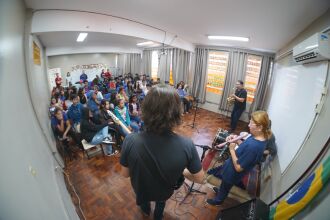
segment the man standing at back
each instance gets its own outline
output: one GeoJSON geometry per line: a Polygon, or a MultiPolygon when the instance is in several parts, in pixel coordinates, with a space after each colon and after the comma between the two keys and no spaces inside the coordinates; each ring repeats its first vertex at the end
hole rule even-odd
{"type": "Polygon", "coordinates": [[[246,107],[247,92],[244,88],[244,86],[243,81],[239,80],[238,80],[236,84],[236,87],[235,94],[232,95],[233,98],[235,98],[234,106],[231,115],[231,125],[230,123],[231,128],[230,133],[234,132],[237,126],[237,123],[240,117],[244,111],[246,107]]]}
{"type": "Polygon", "coordinates": [[[149,215],[151,210],[150,205],[150,201],[155,201],[154,219],[158,220],[163,218],[163,213],[165,206],[166,200],[170,198],[174,191],[174,187],[183,174],[189,179],[198,183],[202,183],[204,175],[198,154],[192,140],[178,135],[173,132],[173,128],[181,123],[181,119],[180,98],[174,89],[165,85],[158,85],[150,90],[144,100],[142,107],[142,117],[144,121],[145,132],[131,134],[126,137],[123,144],[120,162],[122,166],[121,174],[126,177],[130,177],[132,186],[136,195],[136,203],[141,209],[144,215],[149,215]]]}

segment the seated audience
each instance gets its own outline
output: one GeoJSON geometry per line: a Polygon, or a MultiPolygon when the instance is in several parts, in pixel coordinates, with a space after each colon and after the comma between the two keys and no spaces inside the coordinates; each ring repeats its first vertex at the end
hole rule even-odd
{"type": "Polygon", "coordinates": [[[50,116],[53,116],[54,114],[55,109],[58,108],[62,110],[62,103],[58,98],[54,97],[53,98],[52,96],[50,105],[49,110],[50,116]]]}
{"type": "Polygon", "coordinates": [[[116,81],[112,78],[111,77],[109,84],[109,92],[111,92],[111,93],[116,91],[116,81]]]}
{"type": "Polygon", "coordinates": [[[106,74],[104,69],[103,68],[100,75],[103,82],[104,80],[105,82],[106,76],[106,74]]]}
{"type": "Polygon", "coordinates": [[[102,93],[99,91],[99,87],[96,85],[94,85],[94,92],[97,96],[97,100],[100,102],[101,101],[104,99],[102,93]]]}
{"type": "Polygon", "coordinates": [[[110,109],[110,103],[109,101],[104,99],[104,100],[101,101],[100,107],[100,111],[98,117],[98,118],[100,121],[100,123],[104,123],[108,122],[109,123],[108,128],[109,126],[109,131],[114,135],[116,139],[117,145],[120,145],[121,141],[120,137],[120,133],[119,128],[120,130],[120,125],[117,125],[111,117],[108,112],[108,111],[112,111],[110,109]]]}
{"type": "Polygon", "coordinates": [[[73,125],[76,131],[78,132],[81,130],[79,129],[81,117],[81,113],[83,106],[79,101],[79,96],[72,94],[71,96],[72,104],[69,108],[67,114],[68,118],[73,121],[73,125]]]}
{"type": "Polygon", "coordinates": [[[92,81],[92,86],[99,86],[101,84],[101,80],[99,76],[97,74],[96,76],[92,81]]]}
{"type": "Polygon", "coordinates": [[[109,81],[112,75],[109,69],[108,68],[106,73],[105,71],[105,75],[104,75],[106,80],[109,81]]]}
{"type": "Polygon", "coordinates": [[[93,114],[97,114],[99,110],[99,107],[100,103],[97,98],[97,96],[93,91],[91,95],[91,96],[88,101],[87,106],[93,114]]]}
{"type": "Polygon", "coordinates": [[[131,120],[137,122],[135,123],[140,124],[141,122],[140,115],[139,117],[140,106],[138,102],[137,103],[137,99],[136,95],[132,95],[129,99],[129,112],[130,118],[131,120]]]}
{"type": "Polygon", "coordinates": [[[87,98],[85,92],[85,88],[79,88],[78,93],[79,99],[81,104],[85,105],[87,102],[87,98]]]}
{"type": "Polygon", "coordinates": [[[82,138],[86,140],[89,143],[95,145],[105,143],[107,155],[110,156],[116,154],[117,152],[113,150],[111,143],[112,143],[111,137],[108,133],[108,123],[97,124],[97,122],[94,118],[92,112],[87,108],[83,108],[82,111],[81,126],[81,134],[82,138]]]}
{"type": "MultiPolygon", "coordinates": [[[[114,112],[115,114],[122,123],[127,126],[129,130],[134,130],[132,131],[137,132],[139,131],[139,127],[136,123],[135,121],[131,122],[130,118],[129,113],[125,105],[125,103],[123,99],[119,99],[121,100],[118,100],[118,106],[116,106],[114,112]]],[[[120,132],[124,137],[128,134],[127,133],[121,126],[120,131],[120,132]]]]}
{"type": "Polygon", "coordinates": [[[133,85],[131,81],[128,81],[127,84],[127,93],[128,97],[130,97],[134,94],[135,94],[133,85]]]}
{"type": "Polygon", "coordinates": [[[73,130],[70,122],[68,119],[67,115],[59,108],[56,108],[54,112],[54,116],[52,117],[51,122],[52,130],[54,131],[55,135],[62,139],[67,141],[67,137],[69,136],[73,139],[80,149],[83,149],[80,138],[77,135],[73,130]]]}
{"type": "Polygon", "coordinates": [[[142,92],[141,86],[139,82],[140,81],[135,81],[134,86],[134,91],[138,98],[139,98],[143,91],[142,92]]]}
{"type": "Polygon", "coordinates": [[[83,81],[86,94],[87,93],[90,91],[89,83],[87,80],[83,81]]]}
{"type": "Polygon", "coordinates": [[[121,86],[119,89],[116,99],[117,97],[117,100],[120,100],[121,99],[125,101],[126,104],[129,100],[127,95],[124,89],[125,88],[121,86]]]}

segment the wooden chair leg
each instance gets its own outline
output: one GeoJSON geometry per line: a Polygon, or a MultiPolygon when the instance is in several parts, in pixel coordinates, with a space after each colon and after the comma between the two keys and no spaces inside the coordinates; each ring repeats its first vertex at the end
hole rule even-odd
{"type": "Polygon", "coordinates": [[[98,145],[100,146],[102,150],[103,156],[105,156],[104,148],[102,144],[98,145]]]}

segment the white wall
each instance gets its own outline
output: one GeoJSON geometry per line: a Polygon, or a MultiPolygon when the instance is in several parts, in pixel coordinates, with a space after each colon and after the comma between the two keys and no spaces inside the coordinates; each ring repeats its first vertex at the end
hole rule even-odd
{"type": "MultiPolygon", "coordinates": [[[[20,0],[2,0],[0,3],[0,20],[1,24],[0,41],[0,66],[1,70],[0,79],[0,102],[6,104],[1,104],[0,113],[0,144],[1,148],[0,161],[0,172],[1,176],[0,193],[0,219],[13,220],[38,220],[79,219],[72,204],[69,195],[65,189],[65,198],[63,195],[63,175],[59,172],[55,170],[56,163],[52,155],[47,137],[43,134],[45,128],[47,131],[46,119],[41,111],[39,117],[39,123],[36,113],[33,109],[28,82],[27,74],[32,74],[31,77],[40,78],[40,83],[30,85],[32,91],[44,93],[48,93],[45,77],[38,74],[45,74],[42,59],[42,66],[25,68],[25,60],[30,60],[24,57],[24,28],[26,16],[24,1],[20,0]],[[29,171],[34,170],[35,176],[29,171]],[[62,183],[58,179],[62,178],[62,183]]],[[[42,95],[40,101],[44,102],[47,95],[42,95]]],[[[40,105],[40,111],[45,110],[44,105],[40,105]]],[[[28,37],[25,42],[29,42],[28,37]]]]}
{"type": "MultiPolygon", "coordinates": [[[[272,176],[271,180],[261,186],[261,197],[267,204],[278,196],[290,186],[295,181],[299,178],[299,177],[307,168],[314,159],[329,137],[330,123],[329,125],[330,117],[330,107],[329,86],[328,86],[328,94],[326,97],[324,105],[322,110],[309,137],[306,142],[302,147],[294,160],[283,175],[281,175],[278,159],[276,157],[273,163],[272,176]]],[[[318,31],[325,29],[330,23],[330,9],[327,12],[314,22],[305,30],[294,39],[277,54],[278,55],[284,51],[290,50],[296,44],[318,31]]],[[[292,54],[276,62],[282,65],[288,66],[293,65],[291,62],[292,58],[292,54]]],[[[267,97],[271,97],[272,93],[276,93],[279,92],[275,90],[276,86],[272,84],[267,97]]],[[[285,129],[285,124],[290,122],[283,122],[283,129],[285,129]]],[[[324,209],[319,211],[325,212],[329,210],[324,209]]],[[[268,100],[268,107],[272,100],[268,100]]],[[[274,78],[278,72],[274,72],[274,78]]],[[[301,115],[301,121],[305,118],[301,115]]],[[[299,85],[303,88],[304,88],[304,85],[299,85]]],[[[297,97],[302,99],[305,97],[297,97]]],[[[290,130],[286,131],[290,134],[290,130]]],[[[329,80],[328,78],[328,84],[329,85],[329,80]]]]}
{"type": "Polygon", "coordinates": [[[67,72],[71,72],[74,65],[78,65],[99,64],[104,64],[110,67],[116,67],[116,57],[117,55],[112,53],[108,54],[109,53],[88,53],[86,54],[72,54],[68,55],[50,56],[48,58],[48,68],[61,68],[63,81],[64,83],[65,77],[67,72]]]}

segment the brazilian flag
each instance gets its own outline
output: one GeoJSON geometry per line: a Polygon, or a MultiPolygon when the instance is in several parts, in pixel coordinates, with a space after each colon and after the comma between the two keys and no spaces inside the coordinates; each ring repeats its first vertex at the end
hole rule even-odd
{"type": "Polygon", "coordinates": [[[289,219],[293,217],[298,213],[318,194],[322,188],[326,184],[330,177],[330,156],[314,171],[314,173],[305,180],[295,193],[291,195],[288,199],[280,202],[277,206],[272,208],[270,212],[270,219],[273,220],[285,219],[289,219]]]}

